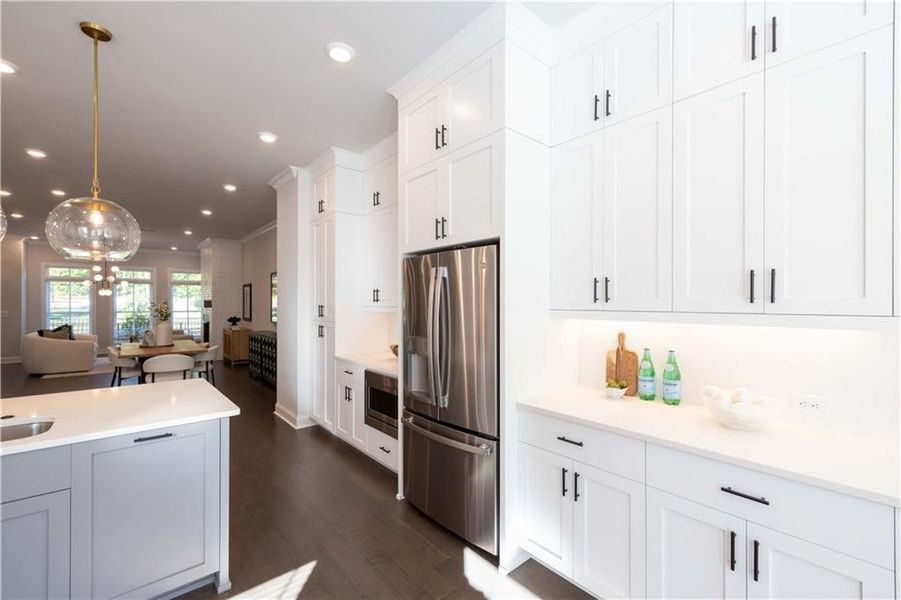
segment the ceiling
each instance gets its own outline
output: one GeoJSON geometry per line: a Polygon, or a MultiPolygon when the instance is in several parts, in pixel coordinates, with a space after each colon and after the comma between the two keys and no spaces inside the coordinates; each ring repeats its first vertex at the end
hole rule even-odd
{"type": "Polygon", "coordinates": [[[145,228],[143,247],[194,249],[206,237],[238,238],[275,219],[275,194],[265,183],[289,164],[304,166],[330,145],[360,152],[396,129],[396,103],[384,91],[435,50],[488,5],[481,3],[326,3],[2,2],[0,6],[2,57],[18,65],[20,73],[2,76],[0,184],[13,195],[2,200],[6,213],[21,212],[25,218],[8,220],[11,234],[42,236],[45,216],[62,199],[50,195],[50,189],[63,189],[68,197],[87,195],[90,183],[91,155],[91,43],[77,28],[81,20],[97,21],[112,30],[113,41],[101,47],[101,196],[123,204],[145,228]],[[355,61],[337,65],[324,54],[326,43],[344,41],[357,49],[355,61]],[[276,144],[266,145],[257,140],[258,131],[272,131],[280,136],[276,144]],[[50,155],[40,161],[25,155],[25,148],[39,148],[50,155]],[[236,193],[222,190],[225,182],[237,185],[236,193]],[[201,209],[213,210],[212,217],[201,216],[201,209]]]}

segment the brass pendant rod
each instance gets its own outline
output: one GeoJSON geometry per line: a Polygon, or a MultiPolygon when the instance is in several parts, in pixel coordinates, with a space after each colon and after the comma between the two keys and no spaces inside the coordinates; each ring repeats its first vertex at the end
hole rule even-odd
{"type": "Polygon", "coordinates": [[[93,175],[91,187],[91,193],[93,198],[97,199],[101,191],[98,171],[99,153],[99,62],[98,58],[99,54],[99,40],[95,37],[93,40],[93,175]]]}

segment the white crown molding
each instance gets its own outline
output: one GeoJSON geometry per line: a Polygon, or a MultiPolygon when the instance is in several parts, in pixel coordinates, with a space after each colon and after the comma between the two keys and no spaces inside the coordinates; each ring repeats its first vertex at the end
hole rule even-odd
{"type": "Polygon", "coordinates": [[[250,241],[268,232],[277,228],[277,219],[276,219],[256,229],[242,237],[240,240],[242,244],[250,241]]]}
{"type": "Polygon", "coordinates": [[[306,168],[314,179],[335,166],[363,172],[366,168],[361,154],[353,152],[337,147],[330,147],[316,157],[306,168]]]}
{"type": "Polygon", "coordinates": [[[283,170],[267,182],[269,186],[270,186],[277,190],[285,185],[294,179],[298,177],[300,169],[294,166],[288,166],[283,170]]]}
{"type": "MultiPolygon", "coordinates": [[[[175,251],[163,248],[139,247],[137,253],[147,253],[173,255],[182,254],[195,255],[199,254],[199,250],[179,250],[175,251]]],[[[35,240],[25,239],[21,241],[27,246],[37,246],[50,247],[50,244],[45,240],[35,240]]],[[[60,260],[67,261],[71,260],[60,256],[60,260]]]]}
{"type": "Polygon", "coordinates": [[[365,170],[390,158],[397,155],[398,151],[398,135],[396,130],[366,150],[361,154],[362,162],[365,170]]]}
{"type": "Polygon", "coordinates": [[[225,238],[207,238],[198,244],[198,248],[201,249],[211,246],[215,243],[224,244],[236,245],[240,245],[242,241],[238,240],[225,238]]]}

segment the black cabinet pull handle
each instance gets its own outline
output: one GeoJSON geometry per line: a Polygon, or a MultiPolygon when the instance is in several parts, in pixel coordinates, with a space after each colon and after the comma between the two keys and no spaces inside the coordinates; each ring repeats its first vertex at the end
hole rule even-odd
{"type": "Polygon", "coordinates": [[[349,375],[353,375],[353,371],[352,370],[344,369],[344,373],[349,375]]]}
{"type": "Polygon", "coordinates": [[[754,61],[757,59],[757,34],[756,25],[752,25],[751,30],[751,60],[754,61]]]}
{"type": "Polygon", "coordinates": [[[579,441],[570,440],[564,436],[557,436],[557,440],[574,445],[581,447],[583,447],[583,442],[579,441]]]}
{"type": "Polygon", "coordinates": [[[443,147],[447,145],[447,143],[445,137],[448,130],[446,126],[442,123],[441,130],[441,146],[443,147]]]}
{"type": "Polygon", "coordinates": [[[609,287],[610,281],[609,277],[605,277],[604,280],[604,302],[609,304],[610,300],[609,287]]]}
{"type": "Polygon", "coordinates": [[[389,455],[391,451],[383,446],[379,446],[379,449],[385,453],[389,455]]]}
{"type": "Polygon", "coordinates": [[[318,328],[318,336],[319,338],[323,338],[324,336],[324,327],[321,325],[319,325],[318,328]]]}
{"type": "Polygon", "coordinates": [[[578,472],[574,472],[574,502],[578,501],[580,495],[578,491],[578,486],[579,474],[578,472]]]}
{"type": "Polygon", "coordinates": [[[730,567],[731,571],[735,571],[736,565],[736,552],[735,554],[736,546],[736,539],[737,535],[734,531],[730,531],[730,567]]]}
{"type": "Polygon", "coordinates": [[[775,298],[776,276],[776,269],[772,267],[770,274],[770,303],[775,303],[775,298]]]}
{"type": "Polygon", "coordinates": [[[771,20],[772,45],[772,51],[774,54],[777,50],[777,43],[776,39],[777,33],[777,17],[773,16],[771,20]]]}
{"type": "Polygon", "coordinates": [[[562,468],[562,479],[561,477],[562,485],[562,496],[565,497],[568,491],[566,487],[566,475],[568,471],[566,468],[562,468]]]}
{"type": "Polygon", "coordinates": [[[378,303],[380,302],[380,289],[376,288],[378,289],[375,289],[375,302],[378,303]]]}
{"type": "Polygon", "coordinates": [[[605,107],[605,113],[606,117],[611,115],[610,106],[610,102],[612,94],[611,95],[610,89],[606,90],[605,107]]]}
{"type": "Polygon", "coordinates": [[[440,219],[436,218],[435,221],[435,238],[436,240],[440,239],[439,230],[440,223],[440,219]]]}
{"type": "Polygon", "coordinates": [[[447,219],[443,216],[441,219],[441,235],[442,239],[447,237],[446,230],[447,219]]]}
{"type": "Polygon", "coordinates": [[[133,443],[139,443],[161,439],[172,437],[176,434],[171,433],[167,433],[150,436],[136,438],[133,443]]]}
{"type": "Polygon", "coordinates": [[[735,490],[730,487],[720,487],[721,491],[733,495],[765,505],[769,506],[770,502],[764,497],[757,497],[735,490]]]}
{"type": "Polygon", "coordinates": [[[374,304],[376,301],[375,289],[372,289],[371,292],[371,300],[374,304]]]}
{"type": "Polygon", "coordinates": [[[439,142],[440,130],[437,128],[435,128],[435,149],[437,150],[441,148],[440,141],[439,142]]]}
{"type": "Polygon", "coordinates": [[[598,278],[595,277],[593,280],[593,301],[595,304],[598,303],[599,299],[598,294],[598,286],[599,282],[598,278]]]}
{"type": "Polygon", "coordinates": [[[759,541],[754,540],[753,545],[753,578],[756,583],[759,579],[759,541]]]}
{"type": "Polygon", "coordinates": [[[594,96],[594,121],[598,121],[599,119],[598,110],[600,98],[596,93],[594,96]]]}
{"type": "Polygon", "coordinates": [[[751,304],[755,303],[755,270],[751,268],[749,277],[750,279],[749,286],[750,284],[750,302],[751,304]]]}

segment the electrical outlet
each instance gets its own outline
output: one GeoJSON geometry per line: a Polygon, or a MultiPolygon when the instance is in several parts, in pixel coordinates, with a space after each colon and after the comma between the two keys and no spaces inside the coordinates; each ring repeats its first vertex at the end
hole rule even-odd
{"type": "Polygon", "coordinates": [[[795,393],[791,395],[792,409],[806,420],[817,421],[825,421],[826,415],[828,405],[826,397],[810,394],[795,393]]]}

